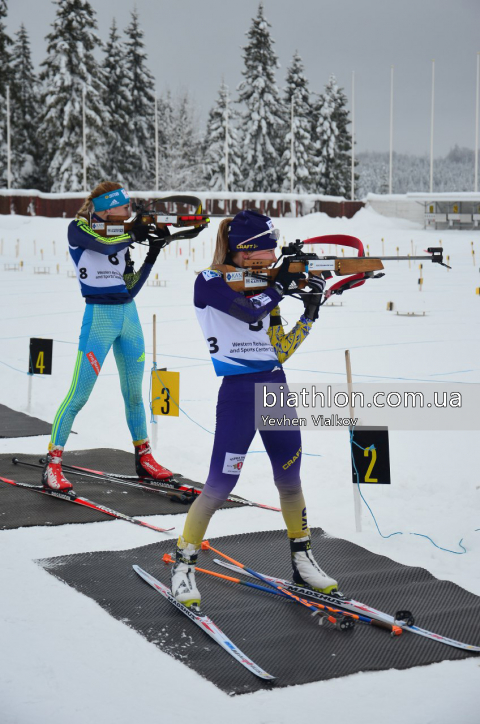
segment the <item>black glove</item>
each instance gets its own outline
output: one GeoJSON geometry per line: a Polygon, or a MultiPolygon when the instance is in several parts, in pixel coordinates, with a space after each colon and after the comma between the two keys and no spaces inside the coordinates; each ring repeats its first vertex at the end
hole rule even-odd
{"type": "MultiPolygon", "coordinates": [[[[274,287],[282,294],[288,294],[290,285],[294,282],[296,283],[300,280],[305,279],[305,274],[298,272],[290,272],[289,267],[291,260],[287,257],[285,257],[275,279],[274,287]]],[[[297,291],[295,289],[291,291],[297,291]]]]}
{"type": "Polygon", "coordinates": [[[132,241],[136,242],[140,242],[148,240],[149,230],[149,225],[143,224],[136,224],[129,232],[132,241]]]}
{"type": "Polygon", "coordinates": [[[171,235],[167,227],[164,228],[157,228],[154,233],[150,233],[148,237],[149,243],[149,250],[145,258],[145,262],[153,265],[155,262],[161,250],[166,244],[165,239],[171,235]]]}
{"type": "Polygon", "coordinates": [[[305,308],[304,315],[307,318],[314,321],[318,318],[319,310],[326,284],[326,280],[318,276],[313,276],[308,278],[308,285],[311,291],[307,291],[302,294],[302,299],[305,308]]]}

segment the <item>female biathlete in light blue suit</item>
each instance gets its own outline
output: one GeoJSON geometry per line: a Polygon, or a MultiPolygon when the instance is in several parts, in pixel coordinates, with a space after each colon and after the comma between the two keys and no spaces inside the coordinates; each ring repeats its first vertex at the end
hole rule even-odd
{"type": "Polygon", "coordinates": [[[125,405],[126,417],[135,449],[136,474],[161,479],[170,478],[172,473],[154,461],[147,436],[146,418],[142,395],[142,383],[145,359],[144,339],[134,299],[149,276],[161,247],[157,240],[150,241],[150,247],[140,271],[135,273],[128,250],[133,241],[146,241],[149,234],[148,226],[140,225],[130,232],[106,238],[96,233],[110,213],[126,219],[130,216],[129,194],[118,183],[104,182],[93,190],[68,228],[69,250],[86,304],[73,378],[70,388],[55,417],[47,458],[42,480],[44,486],[57,490],[67,490],[73,487],[62,473],[62,454],[76,416],[88,400],[109,350],[113,347],[125,405]]]}

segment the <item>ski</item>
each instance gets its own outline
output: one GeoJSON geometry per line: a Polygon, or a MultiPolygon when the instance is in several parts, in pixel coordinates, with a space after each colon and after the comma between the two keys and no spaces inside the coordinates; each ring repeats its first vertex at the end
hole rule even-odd
{"type": "MultiPolygon", "coordinates": [[[[171,489],[197,495],[201,494],[202,490],[191,485],[182,484],[180,481],[173,477],[164,481],[147,477],[131,476],[105,472],[78,466],[73,466],[66,464],[62,464],[62,468],[67,471],[83,471],[101,477],[116,478],[120,480],[132,481],[154,487],[171,489]]],[[[281,509],[277,507],[254,502],[239,496],[231,494],[226,501],[238,503],[242,505],[270,510],[281,513],[281,509]]],[[[41,463],[45,463],[45,458],[40,458],[41,463]]]]}
{"type": "Polygon", "coordinates": [[[175,529],[171,528],[166,529],[158,527],[141,520],[136,519],[123,513],[117,511],[78,495],[72,491],[64,492],[48,489],[41,486],[25,483],[10,479],[0,476],[0,481],[21,488],[29,490],[80,505],[104,513],[109,516],[151,529],[158,532],[166,532],[175,529]]]}
{"type": "MultiPolygon", "coordinates": [[[[75,475],[120,485],[133,488],[139,490],[143,490],[170,498],[172,501],[187,504],[195,498],[181,491],[177,492],[173,490],[165,490],[148,485],[144,485],[139,482],[135,482],[116,477],[117,476],[107,474],[100,476],[90,471],[77,469],[73,467],[63,466],[68,468],[68,472],[75,475]]],[[[15,457],[11,461],[16,465],[20,465],[42,469],[43,465],[22,460],[15,457]]]]}
{"type": "MultiPolygon", "coordinates": [[[[267,580],[275,582],[293,593],[299,593],[315,600],[356,613],[363,614],[371,618],[416,634],[439,642],[449,646],[475,652],[480,652],[480,646],[466,644],[419,627],[413,623],[413,616],[410,624],[398,617],[400,613],[406,614],[407,619],[412,615],[407,612],[399,612],[396,617],[378,610],[360,602],[343,596],[334,596],[321,593],[311,589],[296,585],[286,580],[261,574],[267,580]]],[[[214,562],[221,566],[245,575],[252,576],[244,570],[227,562],[214,558],[214,562]]]]}
{"type": "Polygon", "coordinates": [[[275,677],[267,673],[240,650],[221,630],[208,616],[199,612],[198,613],[185,606],[174,597],[170,589],[155,578],[150,574],[137,565],[132,565],[135,572],[167,600],[197,625],[235,659],[252,673],[258,677],[271,682],[275,677]]]}

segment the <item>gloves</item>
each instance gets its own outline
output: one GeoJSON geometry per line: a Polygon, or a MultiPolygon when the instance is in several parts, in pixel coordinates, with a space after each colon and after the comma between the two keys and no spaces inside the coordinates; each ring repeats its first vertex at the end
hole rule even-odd
{"type": "Polygon", "coordinates": [[[308,319],[314,321],[318,318],[319,310],[326,284],[326,280],[318,276],[314,276],[308,278],[308,285],[311,290],[302,294],[302,299],[305,307],[304,316],[308,319]]]}
{"type": "Polygon", "coordinates": [[[287,257],[285,257],[275,279],[274,288],[282,294],[288,294],[290,285],[294,282],[297,283],[300,279],[305,279],[305,274],[298,272],[289,272],[289,265],[291,260],[287,257]]]}
{"type": "Polygon", "coordinates": [[[144,224],[138,224],[133,227],[129,232],[130,236],[134,242],[139,242],[146,241],[148,237],[149,231],[149,226],[144,224]]]}
{"type": "Polygon", "coordinates": [[[148,238],[149,242],[149,250],[145,258],[145,262],[153,265],[155,262],[161,250],[166,244],[165,239],[171,235],[167,227],[163,228],[157,228],[154,233],[149,234],[148,238]]]}

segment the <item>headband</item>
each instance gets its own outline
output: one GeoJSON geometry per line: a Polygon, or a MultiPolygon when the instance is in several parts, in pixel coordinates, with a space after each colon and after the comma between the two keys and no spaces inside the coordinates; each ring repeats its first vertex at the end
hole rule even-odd
{"type": "Polygon", "coordinates": [[[127,205],[130,201],[130,197],[123,187],[103,194],[92,199],[95,212],[96,211],[104,211],[119,206],[127,205]]]}

